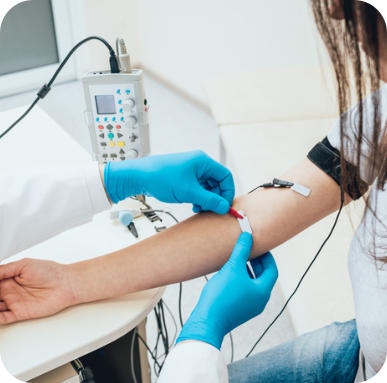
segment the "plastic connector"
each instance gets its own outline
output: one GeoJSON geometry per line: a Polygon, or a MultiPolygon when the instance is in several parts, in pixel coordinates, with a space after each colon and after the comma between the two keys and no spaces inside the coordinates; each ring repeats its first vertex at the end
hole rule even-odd
{"type": "Polygon", "coordinates": [[[228,212],[228,213],[236,218],[242,219],[244,217],[240,215],[236,210],[231,207],[230,208],[228,212]]]}
{"type": "Polygon", "coordinates": [[[51,87],[46,84],[45,83],[39,91],[38,91],[37,95],[39,99],[43,99],[49,92],[51,89],[51,87]]]}
{"type": "Polygon", "coordinates": [[[117,59],[115,55],[110,55],[110,56],[109,60],[111,73],[120,73],[120,70],[119,65],[117,61],[117,59]]]}
{"type": "Polygon", "coordinates": [[[124,73],[131,73],[131,67],[130,56],[128,53],[124,39],[120,38],[118,40],[119,51],[118,54],[121,70],[124,73]]]}
{"type": "Polygon", "coordinates": [[[287,181],[275,178],[273,179],[273,183],[275,186],[279,185],[277,186],[284,187],[290,187],[294,185],[294,183],[287,181]]]}

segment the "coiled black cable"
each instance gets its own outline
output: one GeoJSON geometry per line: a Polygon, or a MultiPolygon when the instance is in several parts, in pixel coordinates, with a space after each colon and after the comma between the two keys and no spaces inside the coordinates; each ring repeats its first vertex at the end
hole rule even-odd
{"type": "Polygon", "coordinates": [[[39,100],[44,98],[49,92],[58,75],[71,57],[77,49],[85,43],[91,40],[97,40],[101,42],[108,48],[110,55],[109,62],[111,73],[120,73],[117,57],[115,51],[107,41],[101,37],[97,36],[91,36],[82,40],[73,47],[66,56],[53,75],[47,84],[44,84],[37,93],[37,97],[26,111],[13,123],[6,130],[0,134],[0,140],[7,134],[21,121],[26,117],[39,101],[39,100]]]}
{"type": "MultiPolygon", "coordinates": [[[[275,323],[283,313],[291,300],[294,296],[298,290],[304,279],[314,263],[320,254],[325,245],[330,238],[336,226],[344,205],[344,192],[342,187],[340,185],[340,206],[331,229],[327,236],[323,242],[315,255],[301,277],[295,288],[285,303],[280,311],[275,317],[272,321],[267,327],[258,339],[250,350],[246,355],[245,358],[249,357],[253,351],[270,329],[275,323]]],[[[250,193],[257,189],[256,188],[249,192],[250,193]]]]}

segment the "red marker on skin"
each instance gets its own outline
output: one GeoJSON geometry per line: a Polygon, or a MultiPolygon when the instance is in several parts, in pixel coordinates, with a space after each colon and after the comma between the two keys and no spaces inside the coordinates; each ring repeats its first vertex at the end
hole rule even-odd
{"type": "Polygon", "coordinates": [[[241,219],[243,219],[243,216],[239,214],[236,210],[231,207],[230,208],[228,212],[228,213],[236,218],[241,219]]]}

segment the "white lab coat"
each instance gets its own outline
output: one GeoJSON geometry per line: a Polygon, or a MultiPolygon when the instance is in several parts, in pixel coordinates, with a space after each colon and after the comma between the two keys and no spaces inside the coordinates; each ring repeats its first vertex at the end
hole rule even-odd
{"type": "Polygon", "coordinates": [[[228,372],[226,364],[222,354],[218,349],[211,345],[200,341],[184,341],[177,344],[168,356],[157,383],[224,383],[228,382],[228,372]]]}
{"type": "MultiPolygon", "coordinates": [[[[95,162],[89,165],[78,168],[71,167],[58,169],[58,167],[44,170],[14,170],[0,175],[0,261],[70,228],[87,222],[92,219],[93,215],[111,208],[101,181],[98,166],[95,162]]],[[[221,354],[214,346],[198,341],[186,341],[178,344],[168,356],[159,380],[160,383],[186,382],[215,383],[223,383],[228,381],[227,367],[221,354]]]]}

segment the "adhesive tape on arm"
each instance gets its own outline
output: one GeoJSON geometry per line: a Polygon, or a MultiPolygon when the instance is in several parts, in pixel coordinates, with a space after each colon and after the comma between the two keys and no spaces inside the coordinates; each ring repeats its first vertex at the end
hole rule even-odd
{"type": "MultiPolygon", "coordinates": [[[[247,217],[242,210],[238,211],[238,212],[242,217],[243,215],[243,219],[239,218],[238,219],[239,224],[242,232],[246,232],[252,235],[252,230],[249,221],[247,217]]],[[[249,260],[246,264],[250,272],[250,276],[251,275],[253,279],[256,279],[256,276],[253,268],[249,260]]]]}
{"type": "Polygon", "coordinates": [[[252,234],[252,230],[248,219],[247,217],[242,210],[238,211],[238,212],[242,217],[243,215],[243,219],[239,218],[238,219],[239,224],[242,232],[246,232],[252,234]]]}

